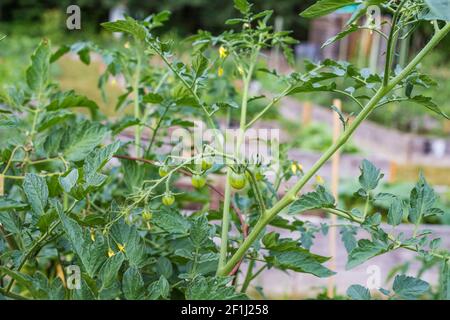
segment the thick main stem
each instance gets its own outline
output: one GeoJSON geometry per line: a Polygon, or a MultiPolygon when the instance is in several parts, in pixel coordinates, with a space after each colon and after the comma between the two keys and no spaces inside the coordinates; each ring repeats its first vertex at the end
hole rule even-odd
{"type": "Polygon", "coordinates": [[[428,43],[406,67],[403,71],[394,78],[385,86],[381,87],[354,120],[348,128],[334,144],[328,148],[320,158],[306,174],[270,209],[265,214],[256,224],[252,231],[228,262],[223,268],[219,269],[217,274],[223,276],[228,274],[233,268],[236,263],[242,258],[265,227],[277,214],[297,199],[297,194],[335,152],[345,144],[359,126],[375,108],[380,100],[387,94],[409,74],[422,60],[450,31],[450,23],[446,23],[446,25],[437,33],[433,37],[428,43]]]}
{"type": "MultiPolygon", "coordinates": [[[[228,248],[229,219],[230,212],[231,194],[231,186],[230,182],[232,170],[230,167],[227,167],[227,176],[225,188],[225,194],[223,211],[221,241],[219,262],[217,272],[218,272],[225,266],[227,258],[228,248]]],[[[234,150],[235,156],[238,160],[240,157],[240,150],[244,137],[246,125],[247,106],[248,100],[248,92],[254,66],[254,62],[252,62],[247,75],[244,79],[244,84],[242,100],[241,106],[240,127],[236,145],[234,150]]]]}

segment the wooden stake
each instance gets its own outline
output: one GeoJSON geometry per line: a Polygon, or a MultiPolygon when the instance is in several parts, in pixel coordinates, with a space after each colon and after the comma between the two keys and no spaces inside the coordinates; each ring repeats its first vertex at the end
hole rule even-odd
{"type": "MultiPolygon", "coordinates": [[[[337,219],[336,215],[331,215],[331,226],[329,230],[329,247],[330,257],[331,257],[329,266],[331,270],[336,270],[337,251],[337,247],[336,243],[337,239],[337,228],[336,230],[337,219]]],[[[339,189],[339,176],[340,154],[338,150],[332,157],[331,187],[332,194],[338,203],[339,189]]],[[[340,135],[342,125],[340,121],[339,116],[335,111],[333,117],[333,142],[336,142],[340,135]]],[[[335,280],[333,276],[329,278],[328,283],[327,292],[328,298],[332,299],[334,295],[335,280]]],[[[342,102],[338,99],[333,100],[333,104],[337,109],[342,110],[342,102]]]]}
{"type": "Polygon", "coordinates": [[[311,122],[312,118],[312,105],[310,101],[306,101],[303,105],[302,119],[302,123],[304,126],[308,126],[311,122]]]}
{"type": "Polygon", "coordinates": [[[389,167],[389,182],[392,183],[396,182],[397,178],[397,176],[398,166],[396,162],[392,161],[391,160],[389,167]]]}
{"type": "Polygon", "coordinates": [[[0,174],[0,196],[3,196],[4,194],[4,175],[2,174],[0,174]]]}

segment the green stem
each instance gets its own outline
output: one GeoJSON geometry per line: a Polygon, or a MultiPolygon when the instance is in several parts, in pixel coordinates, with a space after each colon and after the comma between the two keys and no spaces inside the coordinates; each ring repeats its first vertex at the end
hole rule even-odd
{"type": "Polygon", "coordinates": [[[221,242],[220,251],[220,255],[219,259],[218,270],[220,270],[226,263],[228,247],[228,243],[229,223],[230,217],[229,210],[230,212],[231,194],[231,190],[230,181],[231,177],[232,169],[228,168],[227,171],[225,191],[224,198],[224,202],[222,222],[221,242]]]}
{"type": "MultiPolygon", "coordinates": [[[[231,167],[227,167],[227,176],[226,180],[224,202],[222,222],[222,227],[220,251],[220,255],[218,267],[217,272],[225,266],[227,258],[228,248],[228,239],[230,214],[231,194],[231,186],[230,182],[232,171],[231,167]]],[[[256,60],[256,53],[249,68],[247,76],[244,79],[244,83],[242,101],[241,108],[240,127],[236,145],[234,150],[235,156],[239,161],[240,158],[240,148],[244,137],[246,121],[247,109],[248,95],[249,87],[253,72],[253,70],[256,60]]]]}
{"type": "Polygon", "coordinates": [[[316,163],[312,167],[278,202],[270,209],[266,211],[265,217],[260,218],[249,235],[224,267],[218,270],[218,275],[227,275],[244,255],[258,237],[260,233],[271,220],[281,211],[297,199],[297,194],[305,185],[327,161],[338,150],[345,144],[359,126],[368,116],[382,98],[388,93],[410,73],[422,60],[450,31],[450,23],[448,22],[439,32],[435,34],[427,44],[405,68],[385,86],[381,87],[349,126],[347,130],[343,132],[339,139],[333,145],[329,147],[316,163]]]}
{"type": "MultiPolygon", "coordinates": [[[[323,208],[321,209],[325,211],[343,218],[357,223],[361,225],[364,221],[364,219],[356,217],[350,213],[337,209],[327,208],[323,208]]],[[[388,239],[392,242],[397,246],[411,251],[417,252],[419,251],[416,247],[409,245],[405,245],[400,242],[393,237],[392,235],[388,235],[388,239]]],[[[448,257],[434,252],[430,252],[430,254],[436,258],[441,259],[448,259],[448,257]]]]}
{"type": "Polygon", "coordinates": [[[261,193],[259,188],[258,183],[254,175],[251,171],[247,169],[247,172],[250,179],[250,182],[252,186],[259,206],[261,211],[261,216],[263,215],[266,210],[264,200],[261,193]]]}
{"type": "MultiPolygon", "coordinates": [[[[135,73],[134,78],[133,90],[134,102],[134,116],[136,119],[140,119],[141,115],[140,116],[139,95],[139,89],[141,69],[141,58],[140,53],[138,47],[136,50],[136,57],[137,61],[135,73]]],[[[135,153],[138,158],[141,154],[141,124],[137,124],[135,127],[135,153]]]]}
{"type": "Polygon", "coordinates": [[[402,8],[406,2],[408,0],[402,0],[402,1],[397,8],[393,16],[392,24],[387,44],[385,69],[384,74],[383,85],[386,86],[388,85],[390,72],[391,67],[394,54],[393,53],[395,50],[395,46],[397,38],[397,31],[396,29],[399,16],[402,8]]]}
{"type": "Polygon", "coordinates": [[[367,194],[366,199],[364,210],[363,217],[364,221],[367,216],[369,207],[370,200],[370,196],[371,195],[367,194]]]}
{"type": "Polygon", "coordinates": [[[170,106],[166,106],[164,111],[160,118],[159,118],[158,122],[156,126],[153,130],[152,137],[150,142],[148,146],[146,151],[146,155],[149,156],[156,137],[158,131],[161,125],[164,118],[168,111],[170,106]]]}
{"type": "Polygon", "coordinates": [[[251,281],[252,280],[253,270],[255,264],[255,260],[250,260],[248,266],[247,272],[241,290],[242,294],[246,292],[251,281]]]}

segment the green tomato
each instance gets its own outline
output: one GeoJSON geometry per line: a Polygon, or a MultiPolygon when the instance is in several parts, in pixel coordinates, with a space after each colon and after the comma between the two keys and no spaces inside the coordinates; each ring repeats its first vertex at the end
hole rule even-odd
{"type": "Polygon", "coordinates": [[[149,221],[151,220],[153,215],[151,211],[147,210],[146,210],[142,213],[142,217],[145,221],[149,221]]]}
{"type": "Polygon", "coordinates": [[[201,167],[203,171],[205,171],[209,169],[213,166],[213,161],[212,163],[211,159],[207,158],[202,158],[201,167]]]}
{"type": "Polygon", "coordinates": [[[230,181],[231,186],[235,189],[240,190],[244,188],[246,184],[246,178],[244,174],[232,172],[231,174],[230,181]]]}
{"type": "Polygon", "coordinates": [[[205,186],[206,182],[206,178],[202,175],[200,175],[194,174],[192,177],[191,182],[193,186],[194,187],[198,189],[199,189],[205,186]]]}
{"type": "Polygon", "coordinates": [[[159,168],[158,172],[160,176],[160,177],[164,177],[167,176],[168,172],[169,172],[169,168],[166,166],[162,166],[160,167],[159,168]]]}
{"type": "Polygon", "coordinates": [[[175,201],[175,197],[170,192],[166,192],[162,198],[162,203],[166,206],[171,206],[175,201]]]}

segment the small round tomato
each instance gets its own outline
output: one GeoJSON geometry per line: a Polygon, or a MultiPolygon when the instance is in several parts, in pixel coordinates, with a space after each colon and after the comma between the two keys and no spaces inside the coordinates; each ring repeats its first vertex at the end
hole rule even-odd
{"type": "Polygon", "coordinates": [[[146,210],[142,213],[142,217],[145,221],[149,221],[151,220],[153,215],[151,211],[147,210],[146,210]]]}
{"type": "Polygon", "coordinates": [[[159,172],[160,177],[164,177],[167,176],[168,172],[169,172],[169,168],[168,167],[164,165],[164,166],[159,167],[158,174],[159,172]]]}
{"type": "Polygon", "coordinates": [[[199,189],[205,186],[206,182],[206,178],[202,175],[200,175],[194,174],[192,177],[191,182],[193,186],[194,187],[198,189],[199,189]]]}
{"type": "Polygon", "coordinates": [[[240,173],[233,172],[231,173],[230,182],[231,186],[235,189],[240,190],[244,188],[246,184],[246,178],[244,174],[240,173]]]}
{"type": "Polygon", "coordinates": [[[213,166],[213,163],[211,159],[209,158],[202,158],[201,164],[201,168],[204,172],[205,171],[209,169],[213,166]]]}
{"type": "Polygon", "coordinates": [[[166,192],[162,198],[162,203],[166,206],[170,206],[175,202],[175,198],[173,194],[169,192],[166,192]]]}

